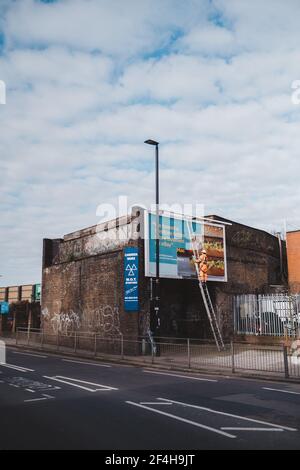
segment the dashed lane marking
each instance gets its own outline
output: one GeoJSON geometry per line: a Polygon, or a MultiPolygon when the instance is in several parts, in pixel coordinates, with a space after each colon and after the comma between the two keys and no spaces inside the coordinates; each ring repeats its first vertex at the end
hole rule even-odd
{"type": "Polygon", "coordinates": [[[109,368],[113,366],[110,365],[104,364],[99,364],[88,362],[79,361],[64,359],[62,359],[63,362],[67,362],[81,364],[94,366],[103,367],[109,368]]]}
{"type": "Polygon", "coordinates": [[[291,391],[287,390],[271,388],[266,387],[262,387],[264,391],[265,390],[279,392],[284,393],[298,395],[300,395],[300,393],[298,392],[291,391]]]}
{"type": "Polygon", "coordinates": [[[161,403],[157,402],[140,402],[141,405],[172,405],[170,406],[174,405],[172,403],[162,402],[161,403]]]}
{"type": "Polygon", "coordinates": [[[212,379],[203,378],[187,376],[185,375],[180,375],[168,373],[152,371],[153,370],[143,370],[143,372],[148,373],[150,373],[160,375],[175,377],[194,380],[200,381],[213,382],[218,382],[218,380],[212,379]]]}
{"type": "Polygon", "coordinates": [[[266,432],[283,432],[284,430],[285,429],[277,428],[260,428],[238,427],[221,427],[222,430],[241,431],[247,431],[266,432]]]}
{"type": "Polygon", "coordinates": [[[44,358],[48,358],[48,356],[47,356],[36,354],[21,352],[13,351],[12,350],[13,354],[22,355],[30,356],[35,357],[44,358]]]}
{"type": "Polygon", "coordinates": [[[18,371],[21,372],[34,372],[34,370],[29,368],[27,368],[20,366],[16,366],[18,365],[0,363],[0,366],[13,369],[18,371]]]}
{"type": "Polygon", "coordinates": [[[31,402],[44,401],[49,399],[45,397],[40,397],[42,398],[38,398],[32,399],[24,400],[24,403],[29,402],[31,402]]]}

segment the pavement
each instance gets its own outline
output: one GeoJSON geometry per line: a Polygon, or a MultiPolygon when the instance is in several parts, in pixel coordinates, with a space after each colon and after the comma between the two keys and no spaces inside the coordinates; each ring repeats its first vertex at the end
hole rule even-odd
{"type": "Polygon", "coordinates": [[[108,363],[47,353],[22,350],[8,346],[6,364],[0,364],[0,449],[69,449],[146,450],[171,449],[175,450],[228,449],[300,449],[300,385],[296,384],[203,374],[193,374],[108,363]]]}
{"type": "Polygon", "coordinates": [[[100,338],[98,342],[98,350],[95,355],[94,346],[88,350],[77,347],[75,352],[71,344],[67,347],[62,345],[57,346],[56,342],[41,345],[41,341],[38,332],[38,339],[34,336],[29,343],[25,334],[21,339],[19,334],[17,343],[15,338],[0,338],[8,345],[23,349],[24,347],[33,351],[50,353],[54,354],[59,353],[78,358],[97,359],[118,363],[140,366],[157,367],[190,372],[215,373],[225,375],[233,374],[240,377],[250,377],[255,378],[296,382],[300,383],[300,365],[293,364],[291,356],[288,357],[288,377],[286,377],[283,352],[282,347],[280,350],[268,347],[257,348],[252,349],[251,345],[241,345],[235,344],[234,365],[234,372],[232,368],[232,355],[230,350],[218,351],[210,345],[197,346],[196,350],[191,346],[191,357],[189,362],[186,346],[165,343],[160,355],[151,357],[150,354],[129,355],[125,353],[122,357],[119,351],[115,351],[115,355],[99,347],[100,338]]]}

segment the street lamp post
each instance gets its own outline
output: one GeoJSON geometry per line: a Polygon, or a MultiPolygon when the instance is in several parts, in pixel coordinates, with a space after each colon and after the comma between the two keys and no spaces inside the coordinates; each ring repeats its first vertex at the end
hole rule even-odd
{"type": "MultiPolygon", "coordinates": [[[[155,181],[156,203],[156,233],[155,237],[156,241],[156,273],[155,278],[154,301],[155,299],[154,306],[155,330],[155,336],[159,336],[160,328],[160,292],[159,288],[160,270],[159,259],[160,261],[159,241],[160,237],[159,230],[159,147],[159,142],[150,139],[145,141],[145,143],[151,145],[155,146],[155,181]]],[[[157,348],[157,352],[159,355],[159,351],[157,348]]]]}

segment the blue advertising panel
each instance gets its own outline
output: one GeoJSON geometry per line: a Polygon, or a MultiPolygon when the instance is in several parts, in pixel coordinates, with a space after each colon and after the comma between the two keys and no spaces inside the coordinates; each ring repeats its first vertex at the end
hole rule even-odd
{"type": "Polygon", "coordinates": [[[9,314],[9,303],[7,302],[0,302],[0,312],[2,315],[6,315],[9,314]]]}
{"type": "MultiPolygon", "coordinates": [[[[167,215],[159,215],[159,239],[160,276],[165,278],[186,279],[196,279],[197,277],[193,256],[193,244],[190,238],[191,234],[199,252],[203,249],[206,249],[208,260],[208,279],[212,281],[227,282],[226,255],[225,228],[224,225],[197,220],[192,222],[181,217],[171,217],[167,215]]],[[[155,277],[156,267],[156,214],[145,212],[145,276],[155,277]]]]}
{"type": "Polygon", "coordinates": [[[36,301],[40,301],[41,299],[41,284],[35,284],[34,289],[34,300],[36,301]]]}
{"type": "Polygon", "coordinates": [[[138,311],[139,307],[138,290],[138,277],[139,273],[138,269],[139,263],[139,259],[138,248],[132,247],[128,247],[124,249],[124,309],[127,311],[138,311]]]}

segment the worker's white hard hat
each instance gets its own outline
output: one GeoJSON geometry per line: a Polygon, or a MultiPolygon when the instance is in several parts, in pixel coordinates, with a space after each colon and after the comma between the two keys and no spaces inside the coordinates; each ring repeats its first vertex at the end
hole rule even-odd
{"type": "Polygon", "coordinates": [[[203,248],[201,252],[205,254],[207,254],[207,251],[204,249],[203,248]]]}

